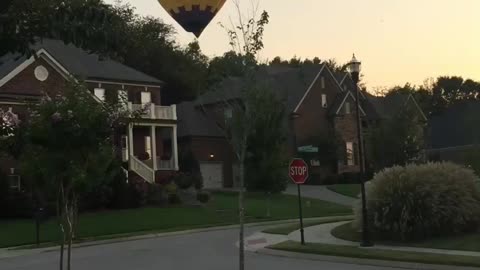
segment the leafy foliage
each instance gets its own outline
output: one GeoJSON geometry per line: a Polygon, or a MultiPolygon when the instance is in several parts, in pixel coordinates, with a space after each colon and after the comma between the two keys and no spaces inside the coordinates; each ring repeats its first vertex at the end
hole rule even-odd
{"type": "MultiPolygon", "coordinates": [[[[472,170],[450,163],[429,163],[421,165],[408,165],[404,167],[395,166],[378,173],[367,186],[367,201],[370,219],[375,231],[382,237],[387,239],[398,238],[402,240],[418,240],[436,236],[444,236],[453,234],[478,230],[480,225],[480,191],[475,187],[475,183],[479,180],[472,170]]],[[[362,216],[360,202],[355,208],[357,228],[361,223],[362,216]]]]}
{"type": "Polygon", "coordinates": [[[248,138],[248,156],[246,160],[246,186],[249,191],[260,191],[273,193],[277,193],[285,190],[287,182],[286,171],[288,157],[285,154],[285,150],[286,136],[285,132],[286,112],[285,106],[269,86],[258,83],[260,87],[253,93],[249,94],[248,103],[255,112],[257,116],[253,120],[252,127],[254,131],[248,138]]]}
{"type": "Polygon", "coordinates": [[[406,107],[390,119],[386,119],[368,135],[369,157],[374,169],[378,170],[395,165],[404,165],[409,162],[414,162],[421,158],[421,152],[424,146],[424,127],[423,120],[419,119],[416,108],[406,107]]]}
{"type": "MultiPolygon", "coordinates": [[[[68,243],[67,266],[70,270],[71,247],[77,222],[79,203],[79,198],[90,199],[86,194],[97,193],[97,189],[106,187],[103,183],[108,183],[113,174],[109,174],[109,169],[115,157],[113,148],[112,135],[116,128],[120,127],[125,128],[123,121],[130,116],[120,104],[98,103],[83,85],[71,82],[62,94],[51,98],[47,96],[40,104],[31,106],[31,114],[28,119],[28,124],[24,126],[25,130],[25,147],[22,152],[23,167],[26,176],[35,180],[36,189],[46,194],[55,194],[56,205],[59,224],[63,237],[60,259],[60,264],[63,265],[63,246],[68,243]]],[[[107,202],[108,198],[100,198],[102,204],[107,202]]],[[[106,194],[102,190],[101,195],[106,194]]]]}

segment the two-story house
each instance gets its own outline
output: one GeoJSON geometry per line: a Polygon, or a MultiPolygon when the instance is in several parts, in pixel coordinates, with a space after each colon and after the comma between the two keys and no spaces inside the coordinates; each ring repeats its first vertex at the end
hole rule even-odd
{"type": "MultiPolygon", "coordinates": [[[[311,173],[318,178],[323,178],[333,174],[339,174],[359,171],[356,102],[355,86],[349,74],[342,72],[333,72],[327,65],[323,64],[296,68],[272,66],[259,70],[257,79],[268,83],[285,105],[288,119],[292,116],[291,123],[286,124],[290,138],[295,137],[290,142],[288,147],[290,156],[294,156],[295,148],[300,151],[314,151],[317,157],[332,149],[319,149],[320,140],[327,140],[334,145],[334,159],[332,163],[313,159],[309,160],[311,173]],[[292,145],[295,140],[296,146],[292,145]]],[[[202,96],[195,102],[182,103],[178,105],[179,121],[179,133],[180,149],[190,149],[200,163],[200,167],[206,188],[214,188],[235,186],[235,181],[237,169],[236,163],[221,128],[217,127],[218,122],[222,122],[221,117],[228,117],[231,113],[226,108],[223,114],[217,112],[221,110],[215,107],[222,107],[221,100],[242,99],[241,80],[237,78],[228,78],[219,85],[221,91],[212,91],[202,96]]],[[[360,109],[363,131],[368,134],[369,129],[379,124],[383,116],[371,101],[371,96],[366,93],[360,92],[360,109]]],[[[377,106],[382,102],[382,98],[377,98],[377,106]]]]}
{"type": "MultiPolygon", "coordinates": [[[[177,123],[176,106],[162,106],[162,82],[157,79],[112,60],[95,54],[91,54],[72,45],[67,45],[60,41],[52,40],[45,40],[33,46],[37,56],[30,57],[14,54],[8,54],[0,58],[0,108],[16,115],[21,119],[28,117],[26,110],[26,103],[39,100],[46,95],[52,95],[61,94],[66,82],[73,77],[84,82],[93,96],[98,102],[113,101],[124,102],[132,111],[142,109],[143,113],[140,119],[132,119],[125,130],[116,135],[117,148],[121,150],[119,154],[127,166],[129,178],[153,183],[170,174],[178,169],[177,140],[177,123]]],[[[20,177],[21,173],[15,160],[2,160],[0,168],[9,175],[20,177]]]]}

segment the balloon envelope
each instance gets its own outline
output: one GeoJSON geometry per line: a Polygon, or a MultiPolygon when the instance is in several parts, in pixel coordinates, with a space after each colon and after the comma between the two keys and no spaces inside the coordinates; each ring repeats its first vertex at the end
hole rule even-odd
{"type": "Polygon", "coordinates": [[[203,31],[208,25],[223,6],[227,0],[158,0],[163,7],[186,31],[191,32],[197,37],[199,37],[203,31]]]}

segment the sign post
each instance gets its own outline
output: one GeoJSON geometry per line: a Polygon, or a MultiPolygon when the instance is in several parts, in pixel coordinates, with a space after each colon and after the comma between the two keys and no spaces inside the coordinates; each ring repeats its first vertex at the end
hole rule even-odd
{"type": "Polygon", "coordinates": [[[298,195],[299,211],[300,226],[301,238],[301,245],[305,245],[304,233],[303,220],[302,208],[301,197],[301,190],[300,186],[305,183],[309,176],[308,167],[307,163],[302,159],[294,159],[290,162],[289,169],[289,176],[294,183],[297,184],[298,195]]]}

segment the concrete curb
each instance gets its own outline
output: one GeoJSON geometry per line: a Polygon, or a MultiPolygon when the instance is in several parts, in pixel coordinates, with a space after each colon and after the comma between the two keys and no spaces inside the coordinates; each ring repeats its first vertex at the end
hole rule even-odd
{"type": "Polygon", "coordinates": [[[341,257],[320,255],[316,254],[300,253],[276,250],[265,248],[256,251],[256,253],[265,255],[282,257],[298,259],[320,261],[324,261],[336,263],[343,263],[357,265],[377,266],[381,267],[410,269],[427,270],[453,270],[451,269],[460,270],[477,270],[480,268],[474,267],[468,267],[444,265],[437,265],[417,263],[390,261],[381,260],[365,259],[346,257],[341,257]]]}
{"type": "MultiPolygon", "coordinates": [[[[172,232],[156,233],[144,234],[133,236],[115,238],[104,240],[94,240],[81,243],[73,244],[71,248],[78,248],[101,245],[104,245],[116,243],[142,240],[149,239],[191,234],[215,231],[226,230],[237,228],[238,224],[230,225],[212,227],[177,231],[172,232]]],[[[2,259],[26,255],[36,254],[46,252],[56,251],[59,250],[59,246],[55,246],[42,248],[27,248],[26,245],[24,250],[21,246],[0,249],[0,260],[2,259]]],[[[287,220],[280,220],[250,223],[245,224],[246,228],[252,227],[280,225],[298,222],[298,219],[289,219],[287,220]]],[[[353,217],[353,215],[343,215],[341,216],[318,217],[312,218],[305,218],[306,221],[312,221],[321,220],[326,218],[345,217],[353,217]]]]}

